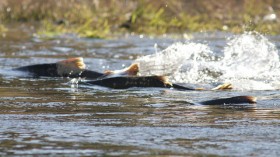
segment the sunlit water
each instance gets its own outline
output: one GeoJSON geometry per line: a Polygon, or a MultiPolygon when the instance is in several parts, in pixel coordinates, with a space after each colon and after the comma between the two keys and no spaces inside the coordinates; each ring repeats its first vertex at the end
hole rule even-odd
{"type": "Polygon", "coordinates": [[[279,60],[280,36],[270,37],[261,35],[253,31],[238,35],[220,33],[208,34],[194,34],[192,39],[164,37],[153,38],[146,36],[124,36],[118,39],[105,40],[95,39],[81,39],[71,35],[48,39],[25,35],[18,37],[17,33],[11,34],[1,39],[0,56],[0,156],[14,155],[97,156],[110,155],[114,156],[131,155],[209,155],[232,156],[280,156],[280,125],[279,60]],[[120,69],[134,62],[140,63],[140,75],[168,75],[171,81],[197,87],[212,87],[220,83],[228,82],[234,85],[233,91],[178,91],[170,89],[142,89],[136,88],[125,90],[115,90],[98,87],[92,87],[73,84],[66,78],[30,78],[21,73],[13,72],[8,69],[25,65],[41,63],[50,63],[74,56],[83,56],[88,69],[102,72],[107,69],[120,69]],[[236,96],[238,95],[252,95],[258,98],[257,104],[250,105],[246,104],[218,106],[208,106],[192,105],[192,103],[223,97],[236,96]]]}

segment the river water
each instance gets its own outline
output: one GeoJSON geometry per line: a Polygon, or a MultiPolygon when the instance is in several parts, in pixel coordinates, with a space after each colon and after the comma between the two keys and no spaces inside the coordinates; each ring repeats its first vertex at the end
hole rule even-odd
{"type": "Polygon", "coordinates": [[[279,60],[280,36],[265,36],[255,32],[249,32],[237,35],[222,33],[201,33],[189,35],[185,38],[178,36],[169,35],[160,37],[151,37],[143,35],[125,35],[106,40],[78,38],[71,34],[50,38],[39,37],[28,30],[22,29],[16,29],[2,35],[0,53],[0,156],[23,156],[21,155],[40,156],[126,156],[187,155],[199,156],[204,155],[227,156],[280,156],[280,103],[279,60]],[[11,68],[32,64],[43,63],[50,63],[76,56],[83,57],[88,69],[101,72],[107,69],[121,69],[135,62],[140,63],[140,75],[168,75],[172,82],[183,83],[189,86],[210,88],[222,83],[232,83],[234,88],[229,91],[178,91],[170,89],[146,88],[134,88],[126,90],[114,90],[100,87],[72,84],[69,78],[35,78],[25,77],[24,74],[11,71],[11,68]],[[209,106],[193,105],[192,103],[218,98],[229,97],[239,95],[251,95],[259,98],[256,104],[209,106]]]}

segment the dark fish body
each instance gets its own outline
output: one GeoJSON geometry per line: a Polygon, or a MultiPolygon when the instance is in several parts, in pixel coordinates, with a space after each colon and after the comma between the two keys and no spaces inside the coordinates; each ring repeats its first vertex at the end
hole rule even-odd
{"type": "Polygon", "coordinates": [[[206,105],[218,105],[231,104],[235,104],[252,103],[256,103],[256,98],[251,96],[234,96],[236,97],[225,98],[217,99],[206,101],[204,101],[197,104],[206,105]]]}
{"type": "Polygon", "coordinates": [[[179,90],[197,90],[195,89],[175,84],[171,84],[166,77],[162,76],[128,76],[110,77],[106,77],[106,75],[102,75],[99,79],[91,81],[84,81],[83,83],[91,85],[96,85],[110,88],[117,89],[125,89],[135,87],[148,87],[167,88],[173,88],[179,90]]]}
{"type": "Polygon", "coordinates": [[[78,74],[70,74],[72,73],[66,74],[66,73],[62,75],[58,74],[57,66],[56,63],[53,63],[49,64],[40,64],[25,66],[13,69],[14,70],[27,72],[31,75],[35,77],[68,77],[75,78],[80,77],[90,79],[96,79],[103,76],[105,75],[102,73],[97,72],[89,70],[86,70],[82,71],[78,74]]]}
{"type": "Polygon", "coordinates": [[[38,64],[20,67],[12,70],[15,70],[27,72],[33,76],[35,77],[39,77],[43,76],[48,77],[66,77],[77,78],[79,77],[89,79],[105,78],[106,77],[116,75],[122,75],[126,76],[133,75],[133,76],[138,74],[139,69],[138,64],[133,64],[126,68],[121,70],[111,71],[108,70],[103,73],[93,71],[85,69],[86,66],[83,61],[83,58],[79,57],[75,58],[71,58],[54,63],[44,64],[38,64]]]}
{"type": "Polygon", "coordinates": [[[40,64],[25,66],[13,69],[14,70],[27,72],[31,75],[35,77],[45,76],[46,77],[62,77],[58,74],[57,69],[57,65],[54,63],[50,63],[52,64],[40,64]]]}
{"type": "Polygon", "coordinates": [[[172,84],[172,88],[179,90],[198,90],[193,88],[183,86],[181,85],[176,84],[172,84]]]}
{"type": "Polygon", "coordinates": [[[47,77],[79,77],[79,76],[84,69],[85,71],[85,65],[83,61],[83,58],[79,57],[75,58],[71,58],[54,63],[38,64],[30,65],[17,68],[13,69],[14,70],[26,72],[35,77],[42,77],[40,76],[47,77]]]}
{"type": "Polygon", "coordinates": [[[85,70],[83,71],[82,71],[79,77],[83,78],[92,79],[96,79],[101,77],[108,76],[103,73],[101,73],[94,71],[89,70],[85,70]]]}
{"type": "Polygon", "coordinates": [[[167,84],[161,80],[161,77],[155,76],[150,76],[146,77],[115,77],[100,79],[101,80],[88,81],[82,82],[91,85],[96,85],[110,88],[117,89],[125,89],[133,87],[154,87],[167,88],[171,88],[172,86],[168,84],[167,84]]]}

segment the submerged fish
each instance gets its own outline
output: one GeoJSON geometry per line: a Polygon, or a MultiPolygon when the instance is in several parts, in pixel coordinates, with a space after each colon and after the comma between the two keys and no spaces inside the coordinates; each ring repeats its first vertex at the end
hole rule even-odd
{"type": "Polygon", "coordinates": [[[233,104],[239,104],[248,103],[253,104],[251,103],[256,103],[257,98],[252,96],[234,96],[236,97],[224,98],[216,99],[200,102],[195,104],[208,105],[216,105],[233,104]]]}

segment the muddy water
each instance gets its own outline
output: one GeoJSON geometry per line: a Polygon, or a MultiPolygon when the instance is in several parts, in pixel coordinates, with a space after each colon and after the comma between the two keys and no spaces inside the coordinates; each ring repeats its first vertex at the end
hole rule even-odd
{"type": "MultiPolygon", "coordinates": [[[[101,156],[105,155],[114,156],[133,155],[137,156],[142,155],[152,156],[157,155],[207,155],[230,156],[280,156],[280,94],[279,89],[268,89],[264,86],[258,90],[254,88],[245,88],[247,84],[238,82],[238,87],[232,91],[177,91],[170,89],[157,89],[153,88],[145,89],[134,88],[127,90],[114,90],[98,87],[93,87],[71,84],[67,78],[32,78],[10,71],[10,68],[37,63],[48,63],[75,56],[82,56],[89,69],[100,71],[107,69],[120,69],[131,64],[136,58],[162,51],[176,42],[185,42],[186,39],[168,37],[152,38],[145,36],[123,36],[119,38],[110,40],[90,39],[82,39],[69,35],[47,39],[28,34],[22,29],[5,35],[0,42],[0,65],[1,69],[0,80],[0,156],[8,155],[15,156],[27,155],[80,156],[101,156]],[[236,96],[237,95],[252,95],[258,98],[257,104],[226,105],[220,106],[210,106],[192,105],[192,103],[220,97],[236,96]]],[[[228,42],[227,38],[230,34],[202,34],[196,35],[189,41],[205,45],[196,51],[206,50],[203,48],[206,44],[216,56],[221,56],[228,42]]],[[[189,76],[184,75],[178,80],[189,85],[198,82],[211,85],[211,80],[198,80],[192,83],[189,76]]],[[[280,42],[280,36],[266,37],[279,50],[280,42]]],[[[269,79],[268,83],[272,86],[276,84],[274,79],[269,79]]],[[[220,77],[220,82],[231,79],[220,77]]],[[[262,80],[252,78],[254,82],[262,80]]],[[[218,82],[212,82],[213,87],[218,82]]]]}

